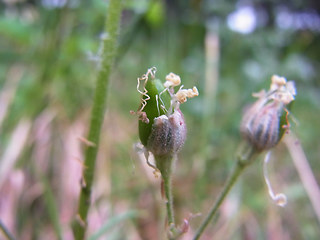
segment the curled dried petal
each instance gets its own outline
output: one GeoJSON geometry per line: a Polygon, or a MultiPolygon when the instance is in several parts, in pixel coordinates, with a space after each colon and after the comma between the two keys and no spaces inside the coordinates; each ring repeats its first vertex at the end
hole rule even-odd
{"type": "Polygon", "coordinates": [[[175,95],[176,99],[181,103],[183,103],[187,101],[187,98],[192,98],[199,95],[199,93],[196,87],[195,86],[191,89],[180,89],[175,95]]]}
{"type": "Polygon", "coordinates": [[[175,74],[171,72],[172,73],[169,73],[166,77],[166,82],[164,83],[164,87],[166,88],[178,86],[182,83],[181,82],[180,76],[175,74]]]}

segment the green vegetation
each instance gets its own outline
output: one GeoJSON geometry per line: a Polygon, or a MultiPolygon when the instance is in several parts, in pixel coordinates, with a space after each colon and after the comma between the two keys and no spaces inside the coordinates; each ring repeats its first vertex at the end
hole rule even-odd
{"type": "MultiPolygon", "coordinates": [[[[77,223],[75,229],[86,229],[86,239],[165,239],[167,234],[164,223],[167,215],[160,177],[156,178],[141,152],[131,146],[139,141],[138,120],[128,112],[139,110],[140,95],[136,90],[137,80],[149,67],[157,66],[157,77],[163,82],[167,73],[174,72],[180,76],[185,87],[198,86],[199,96],[180,106],[188,128],[186,143],[179,153],[171,176],[175,227],[183,231],[185,239],[194,238],[222,189],[234,165],[241,137],[239,129],[243,112],[253,102],[252,93],[269,87],[271,75],[276,74],[295,81],[297,90],[296,99],[290,111],[291,139],[287,136],[272,151],[269,177],[276,192],[285,192],[289,203],[283,208],[277,206],[269,196],[263,175],[262,161],[265,154],[261,154],[245,170],[236,168],[236,175],[243,173],[224,200],[219,209],[213,208],[213,221],[209,221],[200,239],[260,239],[320,239],[320,208],[313,199],[317,197],[320,179],[319,159],[320,131],[318,124],[320,108],[320,73],[319,62],[320,44],[319,7],[317,2],[291,1],[280,3],[268,0],[256,2],[220,1],[193,1],[127,0],[123,2],[121,15],[120,1],[33,1],[18,1],[1,1],[0,9],[0,239],[73,239],[72,224],[77,223]],[[244,34],[231,29],[232,23],[231,14],[244,7],[256,15],[255,27],[244,34]],[[309,162],[302,161],[304,152],[309,162]],[[292,162],[292,156],[299,159],[292,162]],[[307,171],[309,165],[313,172],[307,171]],[[117,17],[121,22],[119,27],[117,17]]],[[[83,239],[84,231],[76,238],[83,239]]]]}

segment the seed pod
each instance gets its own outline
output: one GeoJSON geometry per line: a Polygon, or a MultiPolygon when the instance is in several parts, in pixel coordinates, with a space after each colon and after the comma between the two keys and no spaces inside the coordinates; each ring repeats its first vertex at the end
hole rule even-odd
{"type": "Polygon", "coordinates": [[[255,104],[251,107],[245,115],[242,122],[240,130],[244,138],[249,142],[259,151],[266,150],[271,148],[275,146],[279,141],[281,137],[280,134],[280,118],[283,111],[283,104],[280,102],[272,102],[264,105],[260,106],[261,103],[255,104]]]}
{"type": "Polygon", "coordinates": [[[145,147],[147,144],[155,118],[159,117],[165,113],[164,107],[169,108],[171,99],[169,94],[167,91],[163,92],[164,87],[161,81],[158,79],[151,78],[147,80],[145,87],[147,95],[142,96],[144,100],[148,99],[145,106],[143,110],[148,120],[148,121],[139,120],[139,135],[141,142],[145,147]],[[161,100],[159,96],[162,91],[161,100]]]}
{"type": "Polygon", "coordinates": [[[173,142],[174,140],[173,152],[177,153],[178,152],[179,152],[182,147],[183,146],[186,139],[187,130],[183,114],[180,109],[176,109],[173,114],[169,116],[169,122],[171,123],[173,131],[173,142]]]}
{"type": "Polygon", "coordinates": [[[253,95],[259,98],[245,113],[241,123],[240,130],[244,138],[258,151],[268,150],[273,147],[279,142],[283,135],[289,127],[288,116],[288,110],[291,106],[294,100],[294,96],[296,95],[296,90],[293,81],[286,82],[285,78],[274,75],[273,77],[269,92],[262,91],[253,95]]]}
{"type": "Polygon", "coordinates": [[[163,115],[154,119],[154,122],[150,136],[148,140],[147,149],[151,152],[157,157],[164,157],[176,154],[180,150],[184,143],[186,138],[186,127],[184,119],[182,112],[178,109],[172,114],[168,117],[165,115],[163,115]]]}
{"type": "Polygon", "coordinates": [[[162,115],[162,116],[155,118],[153,124],[152,129],[147,145],[147,149],[155,155],[153,156],[165,156],[170,155],[173,151],[174,142],[172,125],[166,115],[162,115]]]}

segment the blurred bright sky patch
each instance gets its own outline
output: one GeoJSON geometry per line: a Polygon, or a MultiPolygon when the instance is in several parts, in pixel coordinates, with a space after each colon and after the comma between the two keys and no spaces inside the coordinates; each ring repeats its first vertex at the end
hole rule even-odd
{"type": "MultiPolygon", "coordinates": [[[[283,8],[279,8],[276,13],[275,19],[276,19],[276,26],[282,29],[303,30],[309,30],[319,32],[320,30],[320,16],[314,11],[296,12],[292,12],[287,9],[283,8]]],[[[253,32],[256,28],[258,24],[258,20],[261,20],[259,15],[257,11],[251,6],[243,6],[228,15],[227,20],[228,27],[232,30],[244,34],[248,34],[253,32]]]]}
{"type": "Polygon", "coordinates": [[[250,6],[245,6],[238,9],[229,15],[227,19],[228,26],[234,31],[241,33],[246,34],[250,33],[254,31],[256,27],[256,17],[255,10],[250,6]]]}

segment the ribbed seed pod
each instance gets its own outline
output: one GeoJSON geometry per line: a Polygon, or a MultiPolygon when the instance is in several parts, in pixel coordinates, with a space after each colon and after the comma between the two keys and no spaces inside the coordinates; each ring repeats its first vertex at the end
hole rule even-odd
{"type": "Polygon", "coordinates": [[[283,104],[280,102],[276,102],[274,101],[261,106],[257,108],[256,104],[253,105],[244,116],[241,126],[241,132],[244,138],[249,142],[259,151],[266,150],[271,148],[275,146],[279,141],[281,137],[280,134],[280,118],[283,112],[283,104]]]}
{"type": "Polygon", "coordinates": [[[287,82],[285,78],[274,75],[272,75],[270,89],[268,92],[262,91],[252,95],[259,98],[245,113],[241,123],[240,130],[244,138],[258,151],[268,150],[276,145],[280,140],[289,127],[288,116],[289,112],[288,111],[295,99],[296,91],[293,81],[287,82]]]}

